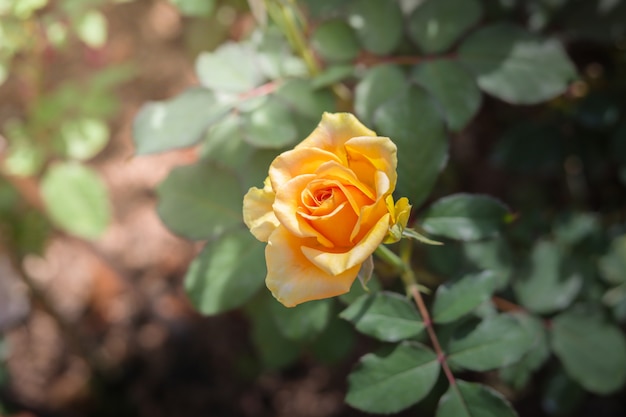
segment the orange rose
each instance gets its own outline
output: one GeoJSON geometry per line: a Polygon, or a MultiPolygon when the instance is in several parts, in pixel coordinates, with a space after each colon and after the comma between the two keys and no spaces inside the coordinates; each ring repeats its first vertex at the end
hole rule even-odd
{"type": "Polygon", "coordinates": [[[280,154],[272,163],[263,189],[252,187],[244,197],[243,214],[245,223],[257,239],[266,243],[267,286],[279,301],[289,307],[307,301],[331,297],[348,292],[362,265],[382,242],[390,243],[399,239],[408,219],[410,207],[406,198],[400,199],[395,205],[391,195],[396,185],[397,149],[389,138],[377,136],[349,113],[324,114],[320,123],[309,136],[292,150],[280,154]]]}

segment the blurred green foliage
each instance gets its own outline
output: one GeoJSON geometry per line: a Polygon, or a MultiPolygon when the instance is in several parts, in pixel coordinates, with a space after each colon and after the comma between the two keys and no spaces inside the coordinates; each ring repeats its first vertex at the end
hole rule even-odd
{"type": "MultiPolygon", "coordinates": [[[[585,391],[602,395],[623,392],[626,375],[626,340],[620,327],[626,320],[625,226],[626,130],[624,107],[626,90],[626,2],[478,0],[368,1],[289,1],[248,1],[259,24],[244,41],[227,43],[198,57],[196,69],[201,85],[165,102],[147,104],[134,122],[137,153],[142,154],[201,144],[201,158],[195,165],[175,170],[159,189],[161,218],[182,236],[209,241],[186,276],[188,296],[200,310],[211,315],[243,305],[252,321],[252,337],[263,362],[273,368],[291,363],[325,326],[333,327],[337,320],[328,316],[330,301],[310,303],[286,311],[260,288],[265,260],[251,248],[243,259],[211,249],[242,238],[239,197],[252,185],[261,184],[271,158],[306,137],[324,111],[351,110],[367,125],[392,138],[398,147],[398,197],[407,196],[416,209],[414,225],[444,241],[444,246],[414,247],[413,259],[420,284],[435,288],[430,307],[444,351],[455,372],[497,370],[500,382],[515,390],[524,390],[542,368],[552,370],[547,384],[539,389],[544,413],[554,415],[573,410],[568,393],[585,391]],[[495,184],[496,198],[475,194],[465,175],[495,184]],[[470,163],[464,165],[450,149],[469,148],[470,163]]],[[[366,412],[393,413],[413,405],[429,394],[439,375],[438,359],[425,342],[424,325],[414,305],[394,292],[396,272],[379,263],[377,270],[382,279],[369,294],[340,297],[349,306],[339,314],[359,332],[383,342],[400,343],[393,349],[363,356],[350,376],[347,403],[366,412]]],[[[459,380],[440,399],[436,416],[515,416],[512,406],[500,394],[482,384],[459,380]]],[[[332,343],[343,344],[351,333],[345,333],[332,343]]]]}

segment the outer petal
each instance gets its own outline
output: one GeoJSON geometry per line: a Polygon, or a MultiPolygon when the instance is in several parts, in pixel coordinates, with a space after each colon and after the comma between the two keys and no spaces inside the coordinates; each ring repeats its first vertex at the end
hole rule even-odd
{"type": "Polygon", "coordinates": [[[387,212],[360,242],[347,252],[337,253],[333,253],[329,251],[322,251],[308,247],[302,247],[302,251],[306,258],[318,267],[332,275],[338,275],[362,264],[376,249],[381,244],[389,229],[389,225],[391,216],[387,212]]]}
{"type": "Polygon", "coordinates": [[[296,149],[284,152],[274,159],[269,169],[269,176],[274,191],[276,191],[286,183],[297,176],[314,173],[321,165],[330,161],[334,161],[340,164],[341,160],[335,155],[322,149],[310,148],[305,149],[296,149]]]}
{"type": "Polygon", "coordinates": [[[272,208],[275,198],[275,194],[267,185],[263,190],[255,187],[250,188],[248,192],[244,197],[243,204],[243,218],[245,223],[248,227],[253,235],[259,240],[263,242],[267,241],[270,235],[278,226],[279,222],[274,213],[272,208]]]}
{"type": "Polygon", "coordinates": [[[363,125],[353,114],[347,113],[324,113],[320,122],[316,128],[309,136],[296,146],[296,149],[304,147],[309,148],[319,148],[328,151],[341,157],[342,161],[345,161],[345,153],[344,144],[351,138],[363,136],[376,136],[376,133],[363,125]]]}
{"type": "Polygon", "coordinates": [[[276,299],[288,307],[292,307],[303,302],[337,296],[348,292],[360,268],[360,264],[348,269],[337,275],[329,274],[310,262],[303,254],[301,250],[304,240],[291,235],[284,227],[280,226],[270,236],[266,250],[266,259],[268,271],[265,283],[276,299]]]}
{"type": "Polygon", "coordinates": [[[350,168],[354,170],[362,181],[376,181],[372,176],[374,172],[380,171],[384,172],[389,179],[391,192],[395,189],[397,178],[397,147],[388,137],[354,137],[346,142],[345,146],[348,157],[350,168]]]}

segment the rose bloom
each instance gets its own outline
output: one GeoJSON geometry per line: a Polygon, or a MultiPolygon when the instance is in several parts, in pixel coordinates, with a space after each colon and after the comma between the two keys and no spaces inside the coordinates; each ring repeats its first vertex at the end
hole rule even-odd
{"type": "Polygon", "coordinates": [[[348,113],[324,113],[321,122],[310,135],[293,149],[280,154],[270,165],[269,174],[262,189],[252,187],[244,197],[243,211],[244,221],[258,240],[268,243],[265,251],[267,267],[266,284],[277,300],[289,307],[307,301],[332,297],[348,292],[362,265],[382,242],[388,243],[398,241],[409,217],[410,207],[407,198],[401,198],[395,205],[392,196],[396,183],[397,150],[395,145],[388,137],[380,137],[359,122],[356,117],[348,113]]]}

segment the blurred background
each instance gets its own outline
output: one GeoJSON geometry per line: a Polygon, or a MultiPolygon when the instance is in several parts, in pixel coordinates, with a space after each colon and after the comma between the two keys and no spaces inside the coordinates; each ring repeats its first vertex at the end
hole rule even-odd
{"type": "MultiPolygon", "coordinates": [[[[203,246],[169,233],[156,214],[155,188],[174,167],[198,160],[194,148],[135,158],[132,131],[134,117],[144,103],[171,98],[195,83],[194,60],[201,51],[212,50],[228,39],[243,39],[256,25],[246,0],[0,0],[0,415],[26,416],[340,416],[365,415],[343,404],[347,374],[360,355],[371,350],[373,342],[363,337],[342,338],[339,354],[322,355],[307,349],[285,369],[278,348],[278,359],[260,360],[245,315],[240,310],[208,318],[195,312],[182,290],[182,279],[189,263],[203,246]],[[343,358],[330,365],[326,358],[343,358]]],[[[578,2],[556,26],[573,36],[567,48],[581,75],[563,97],[543,106],[515,107],[487,97],[472,124],[451,138],[451,160],[438,185],[438,195],[455,190],[499,195],[517,211],[529,213],[519,234],[548,227],[562,206],[602,211],[616,222],[624,223],[626,144],[623,118],[626,76],[623,3],[604,20],[589,19],[589,2],[578,2]],[[556,127],[562,139],[550,142],[541,138],[556,127]],[[548,222],[538,207],[550,207],[548,222]],[[526,118],[538,122],[529,126],[520,122],[526,118]]],[[[550,415],[618,416],[624,409],[622,402],[591,398],[585,407],[573,409],[569,400],[582,392],[556,381],[548,394],[526,393],[516,405],[527,416],[540,416],[546,409],[557,410],[550,415]]],[[[530,23],[542,28],[542,14],[525,5],[565,4],[558,1],[492,1],[485,4],[511,4],[530,23]]],[[[618,316],[626,316],[624,302],[618,316]]]]}

